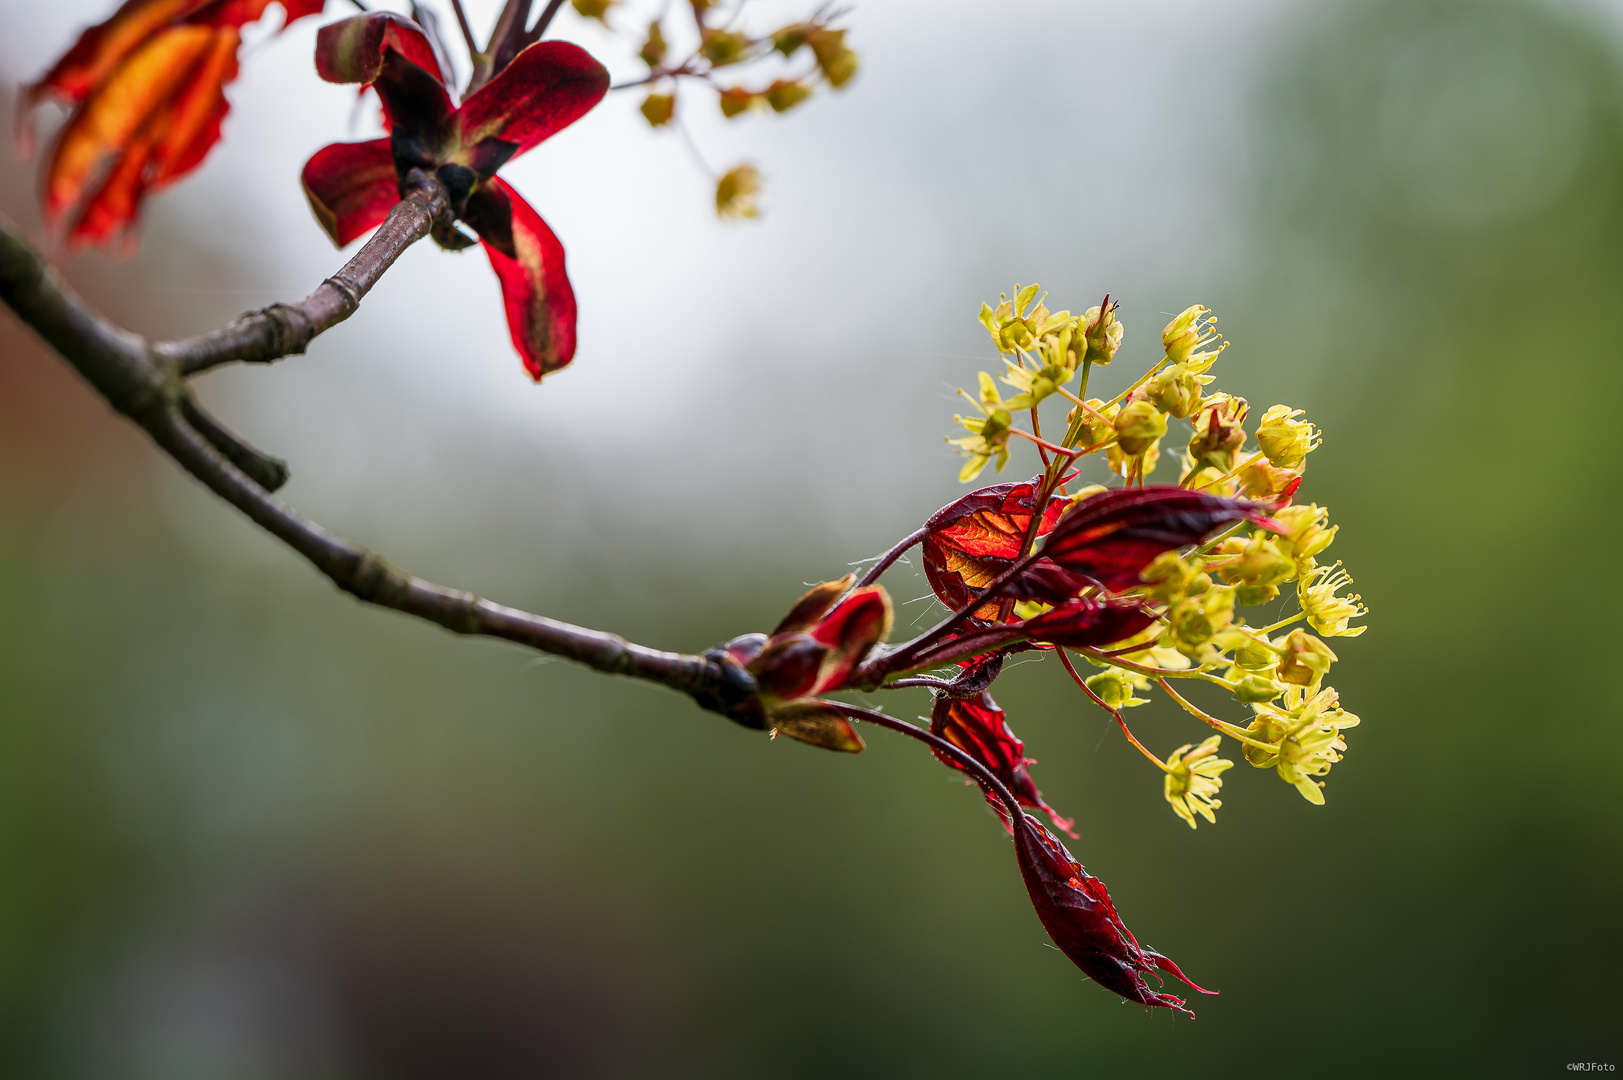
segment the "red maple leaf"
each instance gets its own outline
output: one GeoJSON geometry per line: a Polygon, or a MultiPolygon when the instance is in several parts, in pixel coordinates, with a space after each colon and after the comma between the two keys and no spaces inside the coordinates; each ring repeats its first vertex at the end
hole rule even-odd
{"type": "MultiPolygon", "coordinates": [[[[457,107],[453,102],[430,40],[415,23],[390,13],[359,16],[321,28],[316,55],[317,72],[328,82],[369,84],[380,95],[390,135],[370,142],[330,145],[311,157],[301,176],[313,211],[340,247],[378,225],[398,201],[409,170],[420,169],[437,177],[450,194],[453,215],[476,233],[500,281],[510,334],[529,374],[536,380],[569,364],[576,348],[576,301],[566,273],[564,248],[544,221],[512,188],[495,175],[498,168],[577,120],[605,96],[610,76],[586,51],[564,41],[535,42],[457,107]]],[[[477,242],[454,229],[434,234],[445,247],[465,247],[477,242]]]]}
{"type": "MultiPolygon", "coordinates": [[[[106,21],[83,32],[72,48],[21,96],[17,132],[20,150],[30,152],[33,144],[32,109],[44,100],[57,99],[74,109],[56,141],[42,179],[42,207],[47,226],[56,231],[67,221],[66,241],[69,245],[106,244],[125,235],[137,219],[144,198],[195,170],[218,140],[229,105],[223,90],[237,75],[241,27],[262,17],[271,0],[128,0],[106,21]]],[[[321,12],[325,0],[279,0],[289,22],[321,12]]]]}

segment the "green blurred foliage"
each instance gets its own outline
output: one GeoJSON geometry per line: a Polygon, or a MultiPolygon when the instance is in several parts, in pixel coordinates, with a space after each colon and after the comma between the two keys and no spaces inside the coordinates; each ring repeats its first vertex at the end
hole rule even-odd
{"type": "MultiPolygon", "coordinates": [[[[1345,526],[1335,546],[1373,610],[1370,634],[1344,644],[1334,682],[1363,721],[1318,810],[1267,773],[1231,772],[1218,825],[1191,832],[1164,807],[1158,781],[1048,663],[1012,666],[997,695],[1040,764],[1037,781],[1083,835],[1072,847],[1110,887],[1130,927],[1223,995],[1198,1002],[1199,1022],[1118,1005],[1046,946],[999,826],[961,778],[879,732],[856,760],[752,736],[669,696],[359,607],[239,522],[214,527],[204,548],[181,535],[188,519],[227,514],[157,468],[108,483],[136,442],[114,440],[91,465],[52,474],[7,434],[0,483],[0,1072],[37,1077],[826,1076],[1547,1074],[1572,1061],[1616,1061],[1622,826],[1615,767],[1623,748],[1612,680],[1620,576],[1601,548],[1619,520],[1607,408],[1620,388],[1614,300],[1623,289],[1623,99],[1616,48],[1593,24],[1539,5],[1480,1],[1341,4],[1309,12],[1291,32],[1260,105],[1249,248],[1213,298],[1231,340],[1220,385],[1305,407],[1327,433],[1303,491],[1345,526]]],[[[662,646],[695,648],[774,621],[808,579],[834,575],[853,552],[762,554],[742,567],[681,550],[652,561],[640,537],[605,537],[463,585],[662,646]]],[[[1141,738],[1164,751],[1198,734],[1160,704],[1135,716],[1141,738]]],[[[49,365],[9,337],[7,366],[49,365]]]]}

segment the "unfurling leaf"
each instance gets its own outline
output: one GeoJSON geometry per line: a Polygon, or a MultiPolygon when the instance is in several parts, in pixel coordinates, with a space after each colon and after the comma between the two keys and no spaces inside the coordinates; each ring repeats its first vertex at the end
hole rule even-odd
{"type": "Polygon", "coordinates": [[[1026,621],[1022,627],[1031,640],[1057,646],[1077,648],[1100,647],[1131,638],[1145,630],[1156,621],[1156,614],[1148,606],[1132,601],[1125,602],[1110,598],[1099,600],[1084,598],[1067,602],[1026,621]]]}
{"type": "Polygon", "coordinates": [[[1267,527],[1274,527],[1260,509],[1242,501],[1200,493],[1177,486],[1112,489],[1075,503],[1057,524],[1041,549],[1042,556],[1069,573],[1095,580],[1113,592],[1140,584],[1140,573],[1161,553],[1198,543],[1220,528],[1249,520],[1267,527]]]}
{"type": "Polygon", "coordinates": [[[1103,883],[1087,874],[1065,847],[1032,816],[1023,813],[1014,830],[1017,857],[1030,899],[1044,927],[1060,950],[1087,976],[1125,999],[1147,1006],[1174,1008],[1188,1013],[1183,999],[1151,990],[1145,976],[1159,971],[1174,976],[1201,994],[1213,994],[1190,981],[1170,959],[1140,946],[1118,915],[1103,883]]]}
{"type": "MultiPolygon", "coordinates": [[[[998,485],[971,492],[938,511],[926,522],[922,556],[926,576],[938,600],[956,611],[1013,565],[1018,558],[1033,515],[1039,477],[1023,483],[998,485]]],[[[1050,500],[1036,533],[1039,538],[1051,532],[1069,504],[1063,499],[1050,500]]],[[[992,601],[972,613],[979,620],[997,619],[998,604],[992,601]]]]}
{"type": "MultiPolygon", "coordinates": [[[[1008,727],[1004,713],[986,691],[971,698],[960,699],[944,696],[938,697],[931,715],[930,732],[947,740],[980,762],[1014,794],[1020,805],[1044,811],[1059,829],[1071,834],[1072,819],[1062,818],[1045,803],[1026,767],[1034,762],[1024,756],[1024,744],[1008,727]]],[[[971,771],[955,759],[936,749],[935,756],[944,764],[967,773],[971,771]]],[[[987,800],[1005,819],[1005,827],[1012,829],[1001,800],[988,790],[987,800]]]]}

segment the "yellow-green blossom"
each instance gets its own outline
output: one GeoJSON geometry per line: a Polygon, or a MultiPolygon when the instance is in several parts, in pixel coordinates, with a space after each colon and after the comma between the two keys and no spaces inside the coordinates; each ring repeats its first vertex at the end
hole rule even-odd
{"type": "Polygon", "coordinates": [[[1227,344],[1215,330],[1216,317],[1203,305],[1195,305],[1186,309],[1163,328],[1162,339],[1168,360],[1175,364],[1183,364],[1197,374],[1206,372],[1227,344]]]}
{"type": "Polygon", "coordinates": [[[1336,594],[1341,588],[1352,584],[1352,580],[1338,562],[1332,566],[1316,568],[1298,582],[1297,591],[1300,604],[1311,626],[1322,635],[1338,637],[1355,637],[1361,635],[1368,627],[1349,628],[1348,623],[1350,619],[1368,614],[1368,608],[1362,604],[1358,593],[1339,598],[1336,594]]]}
{"type": "Polygon", "coordinates": [[[1167,759],[1164,783],[1164,794],[1173,811],[1193,829],[1197,826],[1195,814],[1205,817],[1209,823],[1215,824],[1215,812],[1222,804],[1216,797],[1221,787],[1221,773],[1232,767],[1234,762],[1216,757],[1221,736],[1214,735],[1194,748],[1187,744],[1172,753],[1167,759]]]}
{"type": "Polygon", "coordinates": [[[1149,689],[1149,679],[1141,674],[1109,665],[1104,671],[1085,680],[1087,687],[1107,705],[1118,710],[1146,704],[1148,699],[1135,697],[1134,689],[1149,689]]]}
{"type": "Polygon", "coordinates": [[[954,416],[954,420],[962,425],[969,434],[963,437],[946,441],[960,448],[959,452],[969,458],[959,474],[960,482],[968,482],[974,479],[994,457],[998,460],[996,467],[1000,472],[1009,458],[1008,444],[1012,425],[1012,417],[989,374],[982,372],[979,376],[980,397],[978,401],[961,388],[957,392],[981,411],[982,417],[954,416]]]}
{"type": "Polygon", "coordinates": [[[1281,650],[1277,676],[1280,681],[1301,686],[1312,686],[1320,680],[1339,657],[1321,640],[1301,629],[1296,629],[1282,639],[1273,642],[1281,650]]]}
{"type": "Polygon", "coordinates": [[[1339,694],[1332,688],[1326,687],[1304,701],[1299,690],[1290,690],[1281,706],[1259,703],[1253,706],[1257,716],[1246,731],[1251,738],[1271,745],[1269,752],[1247,745],[1244,753],[1250,763],[1261,768],[1274,767],[1281,778],[1294,786],[1310,802],[1323,805],[1323,783],[1313,778],[1326,775],[1347,749],[1340,732],[1361,722],[1358,717],[1339,709],[1339,694]]]}
{"type": "Polygon", "coordinates": [[[1270,407],[1262,417],[1256,435],[1258,445],[1271,463],[1280,468],[1293,469],[1301,467],[1308,453],[1320,446],[1319,431],[1309,422],[1295,419],[1303,414],[1303,410],[1293,410],[1286,406],[1277,404],[1270,407]]]}

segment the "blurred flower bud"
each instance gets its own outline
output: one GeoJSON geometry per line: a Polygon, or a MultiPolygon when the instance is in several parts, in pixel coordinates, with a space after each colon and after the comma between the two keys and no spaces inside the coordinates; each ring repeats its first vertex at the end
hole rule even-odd
{"type": "Polygon", "coordinates": [[[1142,399],[1126,404],[1115,417],[1114,422],[1118,445],[1125,454],[1136,455],[1143,453],[1167,432],[1167,418],[1152,401],[1142,399]]]}
{"type": "Polygon", "coordinates": [[[1317,429],[1310,422],[1294,419],[1304,414],[1301,410],[1292,410],[1283,405],[1273,405],[1263,415],[1256,436],[1259,447],[1273,465],[1287,469],[1298,469],[1304,462],[1306,455],[1320,445],[1317,429]]]}
{"type": "Polygon", "coordinates": [[[858,66],[858,58],[855,52],[844,45],[845,31],[822,28],[811,31],[806,37],[806,42],[811,48],[819,66],[830,85],[837,89],[843,87],[856,73],[858,66]]]}
{"type": "Polygon", "coordinates": [[[652,127],[659,127],[667,124],[673,119],[676,103],[674,95],[651,93],[645,99],[640,108],[641,113],[652,127]]]}
{"type": "Polygon", "coordinates": [[[779,80],[773,83],[764,94],[766,101],[775,112],[783,113],[813,95],[811,89],[799,82],[779,80]]]}
{"type": "Polygon", "coordinates": [[[1301,629],[1295,629],[1283,641],[1274,643],[1282,649],[1277,676],[1280,681],[1301,686],[1311,686],[1326,674],[1332,663],[1338,659],[1336,655],[1323,641],[1301,629]]]}
{"type": "Polygon", "coordinates": [[[772,35],[773,49],[785,57],[790,57],[807,42],[808,33],[812,28],[808,24],[800,23],[783,27],[772,35]]]}
{"type": "Polygon", "coordinates": [[[1067,415],[1067,427],[1078,432],[1077,446],[1085,448],[1103,446],[1115,439],[1113,419],[1120,406],[1112,406],[1107,409],[1101,399],[1093,398],[1086,401],[1087,409],[1077,405],[1067,415]]]}
{"type": "Polygon", "coordinates": [[[724,118],[733,118],[747,111],[759,103],[759,96],[741,87],[727,87],[719,92],[718,103],[724,118]]]}
{"type": "Polygon", "coordinates": [[[703,32],[700,54],[714,67],[726,66],[738,62],[744,55],[751,43],[749,38],[742,32],[708,29],[703,32]]]}
{"type": "Polygon", "coordinates": [[[715,199],[717,216],[726,219],[756,218],[759,211],[756,199],[761,187],[760,173],[751,165],[743,164],[729,171],[718,181],[715,199]]]}
{"type": "Polygon", "coordinates": [[[1154,473],[1161,455],[1159,440],[1155,440],[1140,456],[1126,454],[1118,443],[1109,444],[1106,455],[1108,465],[1112,472],[1126,480],[1147,478],[1154,473]]]}
{"type": "Polygon", "coordinates": [[[572,7],[580,16],[606,22],[605,17],[608,10],[615,5],[616,0],[571,0],[572,7]]]}
{"type": "Polygon", "coordinates": [[[648,26],[646,39],[639,52],[639,56],[651,69],[659,67],[666,57],[668,49],[660,21],[656,19],[650,22],[648,26]]]}

